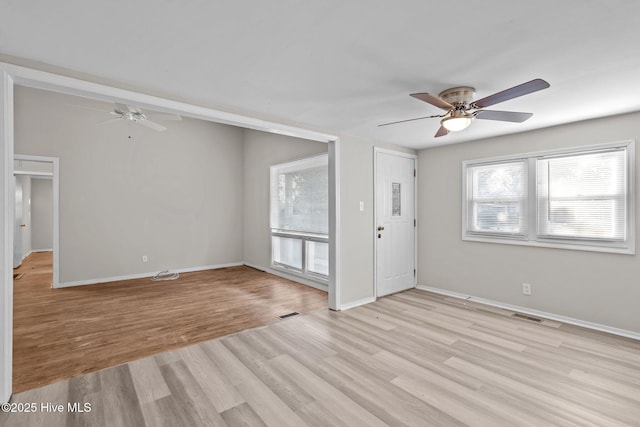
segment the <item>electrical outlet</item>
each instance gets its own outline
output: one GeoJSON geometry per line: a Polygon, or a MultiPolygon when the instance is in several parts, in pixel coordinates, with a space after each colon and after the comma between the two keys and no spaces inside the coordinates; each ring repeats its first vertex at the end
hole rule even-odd
{"type": "Polygon", "coordinates": [[[364,211],[364,201],[360,201],[359,204],[359,209],[360,211],[364,211]]]}
{"type": "Polygon", "coordinates": [[[532,288],[531,284],[526,283],[522,283],[522,293],[525,295],[531,295],[532,293],[532,288]]]}
{"type": "Polygon", "coordinates": [[[147,263],[148,261],[148,257],[147,255],[143,255],[142,257],[142,261],[143,263],[147,263]]]}

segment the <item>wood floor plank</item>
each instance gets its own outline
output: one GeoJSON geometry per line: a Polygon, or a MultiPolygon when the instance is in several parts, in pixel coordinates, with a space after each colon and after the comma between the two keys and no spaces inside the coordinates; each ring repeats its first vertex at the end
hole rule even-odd
{"type": "MultiPolygon", "coordinates": [[[[371,353],[363,351],[358,347],[353,345],[353,340],[350,335],[338,336],[332,335],[331,340],[334,344],[336,352],[336,356],[325,357],[323,360],[331,359],[337,356],[341,359],[345,359],[353,361],[359,365],[360,369],[366,371],[366,375],[373,376],[385,381],[389,381],[398,375],[386,366],[376,360],[373,356],[377,352],[382,350],[381,347],[378,351],[371,353]]],[[[326,340],[327,336],[322,338],[326,340]]],[[[311,335],[319,336],[314,334],[311,335]]]]}
{"type": "Polygon", "coordinates": [[[362,311],[369,311],[379,317],[388,322],[398,326],[397,331],[407,333],[414,333],[422,339],[425,339],[429,341],[435,341],[447,345],[453,344],[458,338],[450,334],[435,332],[428,329],[424,328],[424,322],[413,317],[407,316],[405,312],[400,312],[392,308],[388,308],[380,304],[374,309],[364,306],[362,311]]]}
{"type": "Polygon", "coordinates": [[[225,426],[224,421],[212,403],[208,400],[206,395],[183,360],[175,363],[165,365],[161,367],[162,374],[171,392],[171,396],[184,408],[192,419],[191,425],[204,425],[213,427],[220,426],[225,426]]]}
{"type": "Polygon", "coordinates": [[[334,322],[327,314],[331,312],[316,312],[309,316],[304,317],[310,320],[305,323],[314,325],[318,331],[323,331],[328,336],[332,338],[336,337],[343,341],[348,341],[351,347],[368,354],[374,354],[383,349],[378,345],[371,342],[368,335],[360,334],[344,325],[340,322],[334,322]]]}
{"type": "Polygon", "coordinates": [[[328,408],[320,402],[314,401],[297,411],[297,412],[305,421],[310,427],[325,427],[329,426],[336,427],[352,427],[352,424],[349,424],[349,421],[341,419],[337,416],[328,408]]]}
{"type": "Polygon", "coordinates": [[[155,358],[143,358],[128,364],[139,401],[143,404],[171,395],[170,391],[166,384],[155,358]]]}
{"type": "Polygon", "coordinates": [[[303,386],[315,399],[320,404],[335,414],[335,416],[351,425],[360,425],[372,427],[379,426],[385,426],[385,423],[368,411],[363,408],[345,395],[336,388],[324,381],[297,361],[288,355],[283,355],[276,358],[270,362],[297,383],[303,386]]]}
{"type": "Polygon", "coordinates": [[[423,379],[414,378],[409,375],[403,375],[393,380],[391,383],[397,386],[433,407],[435,407],[467,426],[500,426],[515,425],[499,417],[488,408],[466,400],[459,397],[454,398],[455,394],[434,386],[423,379]]]}
{"type": "Polygon", "coordinates": [[[237,336],[233,336],[222,340],[226,347],[263,383],[286,405],[294,411],[315,400],[305,389],[281,374],[278,370],[273,368],[267,359],[257,356],[255,352],[242,337],[237,336]]]}
{"type": "Polygon", "coordinates": [[[632,401],[610,393],[588,388],[577,381],[571,381],[568,375],[558,373],[547,363],[534,360],[508,358],[481,348],[456,343],[456,347],[461,347],[458,357],[468,360],[476,365],[515,379],[522,384],[531,386],[584,408],[597,408],[597,412],[606,418],[619,419],[623,422],[630,422],[634,419],[640,419],[640,407],[632,401]]]}
{"type": "Polygon", "coordinates": [[[14,283],[14,328],[13,389],[16,393],[86,373],[95,371],[159,353],[279,321],[278,316],[293,311],[305,313],[327,308],[327,296],[325,292],[244,266],[184,273],[175,281],[154,282],[147,278],[58,289],[51,289],[52,273],[52,260],[51,252],[29,254],[20,269],[25,275],[14,283]]]}
{"type": "MultiPolygon", "coordinates": [[[[11,403],[20,404],[35,404],[35,411],[23,412],[18,411],[12,412],[0,411],[0,426],[7,427],[40,427],[63,426],[67,426],[67,417],[66,406],[64,411],[58,411],[52,412],[50,404],[56,406],[61,404],[65,405],[69,399],[69,386],[68,382],[59,382],[31,390],[12,396],[11,403]]],[[[90,418],[104,426],[104,421],[100,416],[99,412],[98,411],[90,418]]],[[[98,404],[95,400],[93,403],[98,404]]],[[[17,410],[17,406],[13,409],[17,410]]]]}
{"type": "Polygon", "coordinates": [[[201,346],[190,346],[175,351],[182,356],[182,359],[205,394],[208,400],[216,409],[220,413],[246,402],[240,394],[235,388],[231,382],[211,359],[207,355],[204,351],[201,346]]]}
{"type": "Polygon", "coordinates": [[[197,425],[197,421],[193,417],[193,413],[188,410],[190,409],[171,395],[142,405],[141,410],[145,420],[145,425],[151,427],[169,427],[197,425]]]}
{"type": "Polygon", "coordinates": [[[640,426],[640,345],[636,341],[565,325],[549,325],[513,318],[507,310],[491,309],[423,291],[409,290],[345,312],[318,311],[171,351],[14,395],[11,402],[48,402],[89,401],[93,406],[90,414],[0,414],[0,426],[45,426],[49,427],[133,425],[146,426],[221,425],[297,426],[423,425],[434,426],[640,426]]]}
{"type": "Polygon", "coordinates": [[[253,374],[250,369],[239,361],[235,356],[221,341],[207,343],[208,355],[219,366],[220,366],[247,402],[267,425],[280,426],[304,426],[306,424],[296,413],[277,397],[278,396],[253,374]]]}
{"type": "Polygon", "coordinates": [[[101,391],[100,395],[102,398],[102,402],[92,402],[93,405],[102,405],[103,409],[104,421],[106,425],[116,425],[124,427],[134,427],[144,425],[144,420],[135,388],[128,365],[121,365],[108,370],[100,371],[101,391]]]}
{"type": "Polygon", "coordinates": [[[391,380],[385,381],[374,376],[367,371],[363,369],[359,361],[351,361],[342,357],[331,357],[323,361],[336,372],[351,378],[340,390],[361,406],[386,423],[393,426],[405,425],[410,426],[452,426],[463,425],[459,421],[430,405],[419,404],[419,399],[401,389],[390,384],[391,380]],[[384,401],[386,405],[379,405],[379,401],[384,401]]]}
{"type": "MultiPolygon", "coordinates": [[[[104,406],[101,402],[102,400],[102,384],[100,372],[94,372],[78,377],[73,378],[68,381],[68,402],[80,404],[84,411],[85,402],[91,405],[89,413],[83,412],[71,412],[67,414],[67,421],[66,425],[69,427],[92,427],[97,419],[98,422],[105,419],[104,406]]],[[[65,383],[56,383],[60,385],[65,383]]]]}
{"type": "Polygon", "coordinates": [[[581,407],[538,388],[530,386],[499,373],[492,371],[457,357],[452,357],[444,363],[456,369],[485,383],[504,391],[504,395],[515,396],[520,400],[522,405],[527,405],[529,409],[543,415],[547,422],[551,424],[566,424],[580,420],[584,422],[588,421],[596,425],[614,424],[615,420],[604,417],[586,408],[581,407]]]}
{"type": "Polygon", "coordinates": [[[631,384],[625,381],[613,380],[593,373],[589,373],[579,370],[574,370],[570,373],[569,377],[577,380],[589,386],[599,388],[619,396],[622,398],[628,398],[637,401],[640,408],[640,393],[638,393],[638,387],[631,384]]]}
{"type": "Polygon", "coordinates": [[[220,413],[228,427],[265,427],[267,426],[255,412],[247,402],[224,411],[225,412],[220,413]]]}

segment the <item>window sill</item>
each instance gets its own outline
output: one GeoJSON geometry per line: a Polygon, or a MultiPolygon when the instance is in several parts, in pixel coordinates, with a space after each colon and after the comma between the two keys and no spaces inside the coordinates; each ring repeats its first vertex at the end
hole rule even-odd
{"type": "Polygon", "coordinates": [[[299,238],[313,241],[324,242],[328,242],[328,235],[326,234],[315,233],[301,232],[282,230],[275,229],[271,229],[272,236],[283,237],[288,237],[299,238]]]}
{"type": "Polygon", "coordinates": [[[328,277],[325,281],[319,276],[313,275],[306,275],[298,270],[278,265],[272,265],[268,272],[311,287],[327,292],[328,290],[328,277]]]}
{"type": "Polygon", "coordinates": [[[504,237],[496,237],[463,235],[462,240],[464,241],[501,244],[525,246],[545,248],[599,252],[620,254],[631,255],[635,255],[635,248],[632,246],[623,247],[601,246],[563,241],[561,242],[541,240],[528,240],[504,237]]]}

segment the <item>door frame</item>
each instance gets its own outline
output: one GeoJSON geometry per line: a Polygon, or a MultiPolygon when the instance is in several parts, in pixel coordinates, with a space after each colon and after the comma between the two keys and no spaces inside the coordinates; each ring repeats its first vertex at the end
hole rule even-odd
{"type": "Polygon", "coordinates": [[[15,194],[13,194],[13,129],[13,87],[14,83],[11,75],[5,70],[0,67],[0,205],[0,264],[0,357],[2,361],[0,365],[0,403],[6,403],[11,396],[12,389],[13,335],[13,260],[14,204],[15,194]]]}
{"type": "Polygon", "coordinates": [[[400,151],[397,151],[374,146],[373,167],[374,174],[373,179],[373,198],[374,202],[373,209],[374,219],[373,230],[374,250],[373,257],[374,261],[373,265],[374,289],[374,298],[378,298],[378,277],[377,273],[378,265],[378,240],[376,237],[377,233],[378,217],[377,194],[378,186],[377,182],[378,174],[377,166],[378,154],[381,153],[405,158],[409,158],[413,160],[415,173],[414,180],[414,219],[416,222],[414,229],[414,268],[416,272],[413,283],[414,288],[417,284],[418,271],[417,254],[417,237],[418,233],[417,214],[417,196],[418,168],[417,155],[400,151]]]}
{"type": "Polygon", "coordinates": [[[52,164],[52,174],[38,172],[18,171],[14,171],[14,174],[18,174],[30,176],[52,176],[53,204],[53,240],[52,244],[53,258],[53,269],[52,288],[58,288],[60,283],[59,240],[59,158],[55,157],[42,156],[18,154],[14,154],[14,160],[39,162],[52,164]]]}

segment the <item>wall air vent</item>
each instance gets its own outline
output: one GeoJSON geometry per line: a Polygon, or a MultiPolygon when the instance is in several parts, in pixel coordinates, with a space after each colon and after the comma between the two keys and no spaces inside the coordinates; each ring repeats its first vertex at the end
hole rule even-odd
{"type": "Polygon", "coordinates": [[[519,313],[515,313],[511,315],[514,317],[515,317],[531,321],[538,322],[542,322],[542,319],[534,317],[519,313]]]}
{"type": "Polygon", "coordinates": [[[292,312],[290,313],[278,316],[281,319],[283,319],[298,315],[300,314],[297,312],[292,312]]]}

